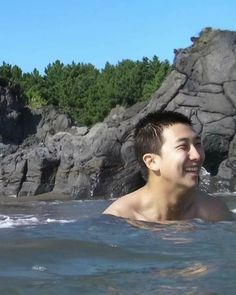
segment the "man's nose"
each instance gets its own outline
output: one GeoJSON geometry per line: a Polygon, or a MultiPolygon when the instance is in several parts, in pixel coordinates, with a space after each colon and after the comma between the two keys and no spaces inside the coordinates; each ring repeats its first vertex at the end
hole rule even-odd
{"type": "Polygon", "coordinates": [[[198,150],[200,149],[198,149],[193,145],[191,145],[191,147],[189,151],[189,158],[192,160],[194,160],[199,161],[202,157],[202,153],[198,150]]]}

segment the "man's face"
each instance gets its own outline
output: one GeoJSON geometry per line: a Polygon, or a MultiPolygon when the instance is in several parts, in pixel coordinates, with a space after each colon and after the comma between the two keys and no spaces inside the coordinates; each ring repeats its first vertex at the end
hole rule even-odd
{"type": "Polygon", "coordinates": [[[199,174],[202,164],[205,158],[204,150],[201,144],[201,139],[191,127],[187,125],[183,124],[176,124],[171,126],[164,129],[162,134],[163,138],[163,144],[161,149],[160,158],[160,172],[163,179],[171,184],[183,186],[189,188],[196,186],[198,184],[199,174]]]}

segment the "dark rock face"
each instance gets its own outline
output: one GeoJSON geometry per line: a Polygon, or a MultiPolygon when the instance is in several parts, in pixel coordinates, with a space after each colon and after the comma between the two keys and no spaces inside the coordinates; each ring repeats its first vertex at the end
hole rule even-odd
{"type": "Polygon", "coordinates": [[[21,120],[21,112],[24,107],[23,103],[20,96],[19,90],[15,87],[9,88],[3,80],[1,80],[0,83],[0,138],[0,142],[17,144],[21,141],[23,134],[19,127],[19,123],[21,120]]]}
{"type": "Polygon", "coordinates": [[[4,85],[0,87],[0,152],[1,156],[0,175],[0,195],[34,195],[51,191],[69,194],[78,199],[105,197],[116,197],[138,188],[144,184],[140,169],[134,156],[132,132],[137,121],[151,111],[160,109],[175,110],[191,117],[196,129],[202,136],[206,154],[205,168],[212,174],[210,186],[212,191],[220,191],[221,189],[236,190],[236,137],[235,133],[236,105],[236,32],[206,29],[200,33],[199,38],[192,38],[193,44],[189,48],[177,50],[173,69],[162,85],[152,96],[148,104],[140,103],[128,109],[119,106],[113,110],[103,123],[99,123],[91,128],[73,126],[69,118],[52,108],[46,108],[32,112],[24,107],[18,96],[10,93],[4,85]]]}

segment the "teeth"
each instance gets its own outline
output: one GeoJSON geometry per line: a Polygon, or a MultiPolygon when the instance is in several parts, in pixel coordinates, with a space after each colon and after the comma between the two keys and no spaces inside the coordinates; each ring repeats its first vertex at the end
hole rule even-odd
{"type": "Polygon", "coordinates": [[[185,168],[185,171],[188,172],[198,172],[199,170],[199,168],[197,167],[189,167],[185,168]]]}

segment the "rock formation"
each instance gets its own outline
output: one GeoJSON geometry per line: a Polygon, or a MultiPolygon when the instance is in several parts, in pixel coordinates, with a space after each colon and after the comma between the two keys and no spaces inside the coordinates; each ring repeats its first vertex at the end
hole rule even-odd
{"type": "Polygon", "coordinates": [[[39,110],[31,111],[24,107],[16,91],[10,92],[7,86],[0,82],[0,138],[0,195],[14,195],[18,196],[33,195],[51,191],[69,194],[78,199],[116,197],[139,187],[144,183],[140,170],[134,155],[132,134],[134,127],[138,120],[150,111],[162,109],[179,111],[190,117],[194,123],[196,129],[202,136],[206,154],[205,169],[213,175],[210,179],[210,190],[215,191],[225,190],[236,191],[236,137],[235,133],[236,105],[236,32],[213,30],[208,28],[202,31],[198,38],[192,38],[193,43],[189,48],[176,50],[173,69],[161,86],[152,96],[149,103],[139,103],[128,109],[121,107],[114,108],[108,117],[101,123],[97,124],[91,128],[72,126],[71,120],[65,115],[50,107],[39,110]]]}

